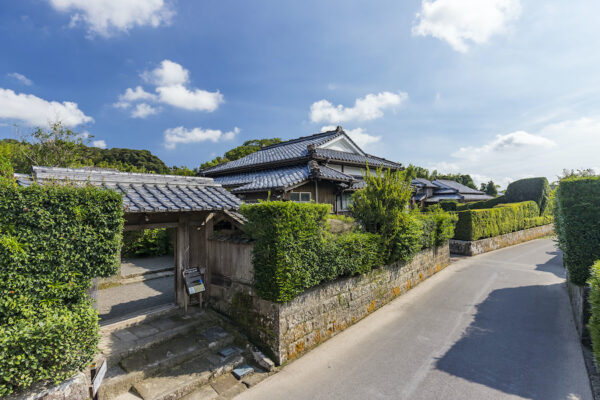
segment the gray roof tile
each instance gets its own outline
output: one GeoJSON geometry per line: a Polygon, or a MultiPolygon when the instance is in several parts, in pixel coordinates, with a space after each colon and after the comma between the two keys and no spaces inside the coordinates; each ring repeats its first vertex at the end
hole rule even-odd
{"type": "Polygon", "coordinates": [[[241,202],[237,197],[216,183],[210,178],[188,177],[165,175],[126,173],[105,170],[34,167],[32,177],[21,174],[14,174],[19,185],[28,186],[36,182],[48,182],[71,183],[75,185],[84,185],[89,184],[117,191],[123,194],[123,203],[126,212],[167,212],[190,211],[237,210],[241,202]]]}

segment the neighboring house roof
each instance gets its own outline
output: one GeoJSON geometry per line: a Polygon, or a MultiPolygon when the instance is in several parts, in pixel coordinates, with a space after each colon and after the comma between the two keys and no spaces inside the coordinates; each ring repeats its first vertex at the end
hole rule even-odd
{"type": "Polygon", "coordinates": [[[206,169],[200,172],[206,176],[216,176],[228,173],[242,172],[248,170],[267,169],[286,164],[295,164],[303,161],[316,160],[321,161],[334,160],[363,166],[367,163],[375,167],[387,167],[397,169],[403,168],[401,164],[367,154],[361,151],[340,127],[338,129],[295,139],[268,146],[237,160],[232,161],[206,169]],[[344,137],[359,154],[319,147],[335,140],[341,136],[344,137]]]}
{"type": "Polygon", "coordinates": [[[419,201],[423,200],[427,203],[437,203],[444,200],[455,200],[468,202],[473,201],[487,200],[492,198],[483,192],[450,180],[434,180],[432,182],[422,178],[417,178],[412,181],[412,184],[418,188],[414,196],[414,200],[419,201]],[[425,188],[434,188],[433,192],[429,198],[426,192],[420,192],[425,188]]]}
{"type": "Polygon", "coordinates": [[[122,193],[125,212],[169,212],[192,211],[237,210],[241,202],[238,198],[210,178],[118,172],[113,170],[83,168],[79,169],[46,167],[33,167],[33,175],[15,174],[18,185],[28,186],[34,183],[47,183],[51,182],[70,183],[77,185],[84,185],[88,184],[113,190],[122,193]]]}
{"type": "Polygon", "coordinates": [[[471,188],[465,185],[459,183],[455,181],[447,180],[433,180],[433,184],[443,189],[451,189],[459,193],[464,194],[484,194],[484,192],[471,188]]]}
{"type": "Polygon", "coordinates": [[[343,173],[323,165],[319,165],[315,162],[310,162],[297,165],[249,172],[243,172],[229,175],[217,176],[214,179],[215,182],[231,189],[232,193],[245,193],[258,191],[275,190],[284,190],[301,184],[308,181],[312,177],[320,178],[349,183],[355,180],[352,176],[343,173]]]}

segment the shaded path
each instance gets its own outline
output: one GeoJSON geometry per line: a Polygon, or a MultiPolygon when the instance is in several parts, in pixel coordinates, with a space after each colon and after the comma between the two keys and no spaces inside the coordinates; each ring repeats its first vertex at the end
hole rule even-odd
{"type": "Polygon", "coordinates": [[[564,281],[564,271],[561,260],[552,240],[543,239],[458,261],[393,302],[286,367],[279,373],[241,395],[237,399],[462,399],[592,399],[580,346],[575,331],[564,281]]]}

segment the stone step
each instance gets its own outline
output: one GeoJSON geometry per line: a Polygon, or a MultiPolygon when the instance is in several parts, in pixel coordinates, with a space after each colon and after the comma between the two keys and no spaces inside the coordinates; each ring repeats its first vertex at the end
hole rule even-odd
{"type": "Polygon", "coordinates": [[[214,353],[204,358],[196,358],[188,361],[157,376],[144,380],[133,385],[135,391],[145,400],[174,400],[179,399],[193,392],[210,381],[230,372],[237,366],[244,362],[243,357],[239,354],[233,354],[228,357],[222,357],[214,353]]]}
{"type": "Polygon", "coordinates": [[[158,273],[170,271],[173,272],[175,267],[171,266],[166,266],[162,268],[157,268],[140,272],[131,273],[127,274],[122,274],[121,277],[122,280],[127,279],[143,276],[151,275],[155,273],[158,273]]]}
{"type": "Polygon", "coordinates": [[[177,313],[148,321],[142,321],[142,323],[135,325],[127,325],[123,328],[110,331],[101,330],[100,348],[102,352],[102,356],[107,359],[109,366],[114,365],[124,358],[128,356],[168,341],[179,335],[188,333],[199,327],[205,328],[214,324],[216,320],[212,316],[199,310],[190,310],[186,316],[180,309],[177,313]]]}
{"type": "Polygon", "coordinates": [[[124,285],[148,281],[161,278],[173,276],[174,274],[172,267],[171,270],[164,271],[154,272],[130,276],[121,279],[117,282],[121,285],[124,285]]]}
{"type": "MultiPolygon", "coordinates": [[[[208,328],[202,326],[185,333],[174,337],[167,341],[136,352],[120,360],[118,364],[110,367],[101,389],[101,400],[113,400],[119,395],[130,390],[135,384],[149,378],[153,377],[178,366],[191,359],[200,359],[205,356],[215,357],[211,350],[219,349],[229,346],[235,338],[218,326],[212,326],[208,328]]],[[[222,361],[222,356],[216,361],[222,361]]],[[[235,355],[239,354],[238,350],[235,355]]]]}

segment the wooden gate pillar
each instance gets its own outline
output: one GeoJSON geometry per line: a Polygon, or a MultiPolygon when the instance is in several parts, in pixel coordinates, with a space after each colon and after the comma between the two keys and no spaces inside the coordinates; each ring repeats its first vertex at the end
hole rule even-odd
{"type": "Polygon", "coordinates": [[[180,216],[177,228],[176,239],[175,257],[176,261],[175,270],[175,301],[177,305],[184,306],[185,298],[186,295],[185,286],[182,275],[183,271],[189,267],[190,257],[190,238],[189,231],[190,227],[189,222],[189,216],[185,215],[180,216]]]}

